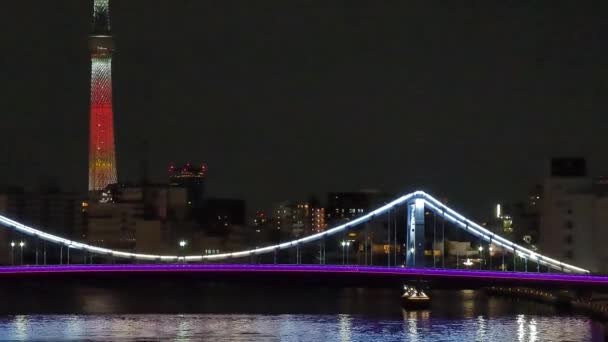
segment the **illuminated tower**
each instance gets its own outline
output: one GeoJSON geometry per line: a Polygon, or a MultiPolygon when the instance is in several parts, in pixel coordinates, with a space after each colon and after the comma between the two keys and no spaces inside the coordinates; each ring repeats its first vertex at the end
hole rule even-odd
{"type": "Polygon", "coordinates": [[[112,89],[111,68],[113,44],[110,25],[109,0],[94,0],[93,11],[92,30],[89,40],[89,47],[91,55],[91,80],[89,150],[89,191],[103,190],[108,184],[117,183],[112,101],[112,89]]]}

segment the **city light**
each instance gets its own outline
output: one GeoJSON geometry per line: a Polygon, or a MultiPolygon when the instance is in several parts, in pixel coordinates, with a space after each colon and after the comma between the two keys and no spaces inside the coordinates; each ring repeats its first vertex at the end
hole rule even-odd
{"type": "MultiPolygon", "coordinates": [[[[182,258],[188,261],[219,260],[244,257],[274,252],[278,250],[292,248],[301,244],[313,242],[352,228],[368,221],[388,211],[413,199],[423,199],[425,206],[448,221],[488,242],[499,246],[508,251],[530,255],[534,252],[512,242],[486,229],[456,212],[433,197],[421,191],[417,191],[398,198],[378,208],[348,222],[330,229],[298,239],[264,247],[247,250],[210,255],[193,255],[181,257],[173,255],[159,255],[124,252],[90,245],[66,239],[32,228],[0,215],[0,222],[10,228],[25,234],[38,237],[47,241],[98,254],[145,260],[176,261],[182,258]]],[[[590,273],[588,270],[555,260],[546,256],[537,254],[537,263],[553,269],[586,274],[590,273]]],[[[415,252],[412,247],[411,253],[415,252]]]]}
{"type": "Polygon", "coordinates": [[[15,247],[15,242],[14,241],[10,243],[11,248],[12,247],[15,247]]]}
{"type": "Polygon", "coordinates": [[[184,247],[187,245],[187,241],[183,240],[180,240],[179,242],[179,246],[183,248],[184,247]]]}
{"type": "Polygon", "coordinates": [[[502,215],[501,210],[501,204],[497,204],[496,207],[496,218],[501,218],[502,215]]]}
{"type": "Polygon", "coordinates": [[[468,257],[463,263],[463,265],[468,266],[472,266],[473,264],[473,263],[468,257]]]}

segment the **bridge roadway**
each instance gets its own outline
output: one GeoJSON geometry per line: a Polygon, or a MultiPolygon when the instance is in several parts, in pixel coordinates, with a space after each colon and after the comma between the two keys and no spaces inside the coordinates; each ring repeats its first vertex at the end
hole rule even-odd
{"type": "Polygon", "coordinates": [[[14,280],[23,279],[49,280],[58,278],[82,280],[89,279],[101,280],[105,277],[120,281],[125,279],[134,280],[141,278],[187,278],[191,279],[233,281],[279,281],[283,284],[288,284],[292,281],[296,281],[300,284],[304,283],[327,284],[334,283],[352,286],[381,285],[394,286],[411,281],[427,281],[432,288],[477,288],[487,286],[524,286],[529,287],[608,290],[608,276],[602,276],[528,272],[515,272],[443,269],[364,266],[308,265],[217,264],[122,264],[118,265],[65,265],[43,266],[16,266],[0,267],[0,281],[10,279],[14,280]]]}

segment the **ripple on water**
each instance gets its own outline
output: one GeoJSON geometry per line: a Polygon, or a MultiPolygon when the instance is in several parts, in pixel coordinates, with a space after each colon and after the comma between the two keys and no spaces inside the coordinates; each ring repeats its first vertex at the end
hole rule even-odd
{"type": "Polygon", "coordinates": [[[392,318],[345,314],[333,315],[312,315],[302,314],[292,315],[229,314],[155,315],[29,315],[7,316],[0,319],[0,340],[26,340],[30,341],[69,340],[77,341],[84,340],[103,341],[174,340],[288,341],[521,341],[603,341],[604,331],[600,325],[583,316],[504,315],[489,319],[481,315],[471,318],[436,317],[428,312],[404,312],[402,316],[392,318]]]}

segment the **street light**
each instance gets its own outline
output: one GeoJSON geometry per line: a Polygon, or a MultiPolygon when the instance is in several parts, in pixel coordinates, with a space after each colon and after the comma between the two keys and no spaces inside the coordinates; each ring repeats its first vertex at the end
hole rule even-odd
{"type": "Polygon", "coordinates": [[[13,266],[14,264],[14,251],[15,243],[13,240],[10,244],[11,248],[11,262],[13,266]]]}
{"type": "Polygon", "coordinates": [[[493,253],[493,248],[490,244],[489,249],[489,262],[490,270],[492,270],[492,262],[493,256],[492,251],[493,253]]]}
{"type": "Polygon", "coordinates": [[[481,271],[482,268],[483,256],[482,251],[483,253],[483,247],[480,245],[478,249],[479,251],[479,267],[481,271]]]}
{"type": "MultiPolygon", "coordinates": [[[[349,252],[350,241],[344,241],[344,239],[341,243],[341,244],[343,248],[343,259],[344,257],[344,250],[346,247],[346,264],[348,264],[349,252]]],[[[343,265],[344,263],[344,258],[343,260],[343,265]]]]}
{"type": "MultiPolygon", "coordinates": [[[[187,241],[185,240],[180,240],[179,243],[180,248],[183,249],[187,245],[187,241]]],[[[185,264],[185,257],[182,256],[182,260],[184,261],[185,264]]],[[[179,258],[178,259],[179,261],[179,258]]]]}
{"type": "Polygon", "coordinates": [[[23,249],[25,245],[25,242],[21,241],[19,244],[21,252],[20,250],[20,257],[21,265],[23,265],[23,249]]]}

